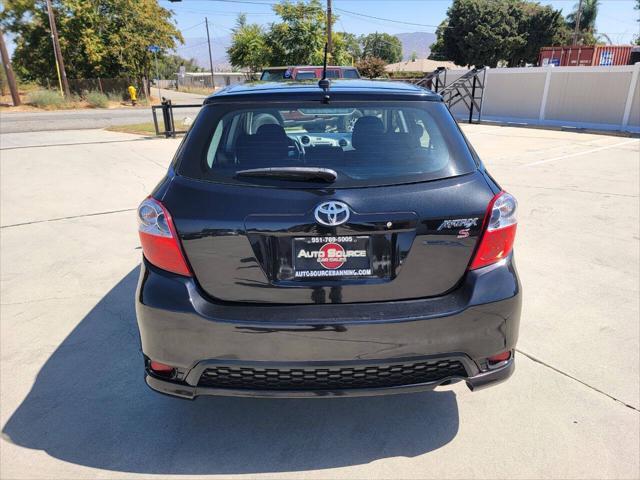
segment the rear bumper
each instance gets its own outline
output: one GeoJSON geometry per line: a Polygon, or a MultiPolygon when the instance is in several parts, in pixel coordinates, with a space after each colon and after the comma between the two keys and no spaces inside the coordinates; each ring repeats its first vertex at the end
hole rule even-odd
{"type": "Polygon", "coordinates": [[[471,389],[478,389],[507,379],[514,370],[514,358],[490,369],[486,361],[487,357],[515,348],[518,335],[521,305],[520,286],[512,257],[502,262],[467,274],[461,286],[448,295],[429,299],[361,304],[283,305],[220,304],[205,298],[193,280],[168,273],[143,262],[136,298],[136,310],[143,352],[146,357],[176,367],[173,379],[159,378],[147,370],[146,382],[153,389],[167,394],[188,398],[204,395],[266,396],[271,397],[306,397],[391,394],[428,390],[453,381],[464,380],[471,389]],[[267,368],[275,364],[280,368],[313,368],[317,365],[341,366],[367,363],[381,365],[413,360],[445,358],[459,360],[467,375],[448,376],[417,384],[361,388],[301,389],[260,389],[245,385],[241,388],[217,388],[199,385],[200,376],[211,365],[246,364],[267,368]]]}
{"type": "Polygon", "coordinates": [[[154,390],[164,394],[190,399],[203,395],[216,396],[228,396],[270,398],[317,398],[384,395],[423,392],[432,390],[440,386],[447,385],[463,380],[471,390],[476,390],[497,384],[506,380],[513,374],[515,367],[515,360],[512,358],[502,366],[493,370],[479,373],[472,377],[465,378],[459,377],[447,377],[435,382],[387,387],[348,389],[316,390],[280,390],[215,388],[189,385],[185,382],[174,382],[155,377],[146,372],[145,379],[148,386],[154,390]]]}

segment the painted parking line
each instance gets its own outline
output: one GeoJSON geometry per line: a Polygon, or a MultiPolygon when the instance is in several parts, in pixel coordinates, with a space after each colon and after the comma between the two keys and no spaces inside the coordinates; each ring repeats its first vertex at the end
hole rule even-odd
{"type": "Polygon", "coordinates": [[[551,158],[528,163],[521,166],[525,167],[529,167],[552,162],[565,159],[597,152],[626,145],[633,143],[640,143],[637,139],[630,139],[625,141],[592,149],[574,153],[551,158]]]}

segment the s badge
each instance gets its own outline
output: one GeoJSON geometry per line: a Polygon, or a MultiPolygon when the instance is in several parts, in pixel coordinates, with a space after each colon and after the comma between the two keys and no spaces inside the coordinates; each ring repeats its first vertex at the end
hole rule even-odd
{"type": "Polygon", "coordinates": [[[468,228],[464,229],[461,229],[458,233],[457,238],[459,239],[464,238],[468,238],[470,235],[470,229],[468,228]]]}

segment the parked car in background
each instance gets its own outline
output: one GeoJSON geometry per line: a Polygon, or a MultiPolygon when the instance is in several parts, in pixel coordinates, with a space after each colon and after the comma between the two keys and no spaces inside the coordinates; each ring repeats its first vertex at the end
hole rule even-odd
{"type": "MultiPolygon", "coordinates": [[[[323,70],[323,66],[290,66],[288,67],[270,67],[263,70],[260,79],[262,81],[307,80],[322,79],[323,70]]],[[[327,78],[332,79],[344,78],[345,79],[360,79],[359,71],[354,67],[338,66],[327,66],[327,78]]]]}
{"type": "Polygon", "coordinates": [[[521,308],[521,290],[512,252],[516,229],[516,200],[487,173],[439,95],[406,83],[335,80],[327,91],[314,84],[288,82],[232,86],[207,98],[162,181],[138,209],[139,232],[144,257],[135,301],[147,384],[157,391],[185,398],[207,395],[273,396],[326,396],[367,395],[421,391],[463,380],[472,390],[500,382],[512,375],[521,308]]]}

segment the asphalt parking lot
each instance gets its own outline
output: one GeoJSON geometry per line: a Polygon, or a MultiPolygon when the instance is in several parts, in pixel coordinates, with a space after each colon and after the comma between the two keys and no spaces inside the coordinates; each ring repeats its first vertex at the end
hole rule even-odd
{"type": "Polygon", "coordinates": [[[144,386],[133,300],[140,257],[134,210],[162,176],[179,142],[96,130],[1,134],[0,139],[1,241],[0,404],[0,477],[7,478],[122,478],[181,475],[247,476],[265,478],[640,478],[640,348],[639,295],[640,140],[623,137],[485,125],[462,126],[498,182],[520,200],[516,256],[525,295],[516,372],[507,383],[472,394],[462,383],[430,393],[386,397],[319,400],[285,400],[201,398],[193,402],[164,397],[144,386]]]}

